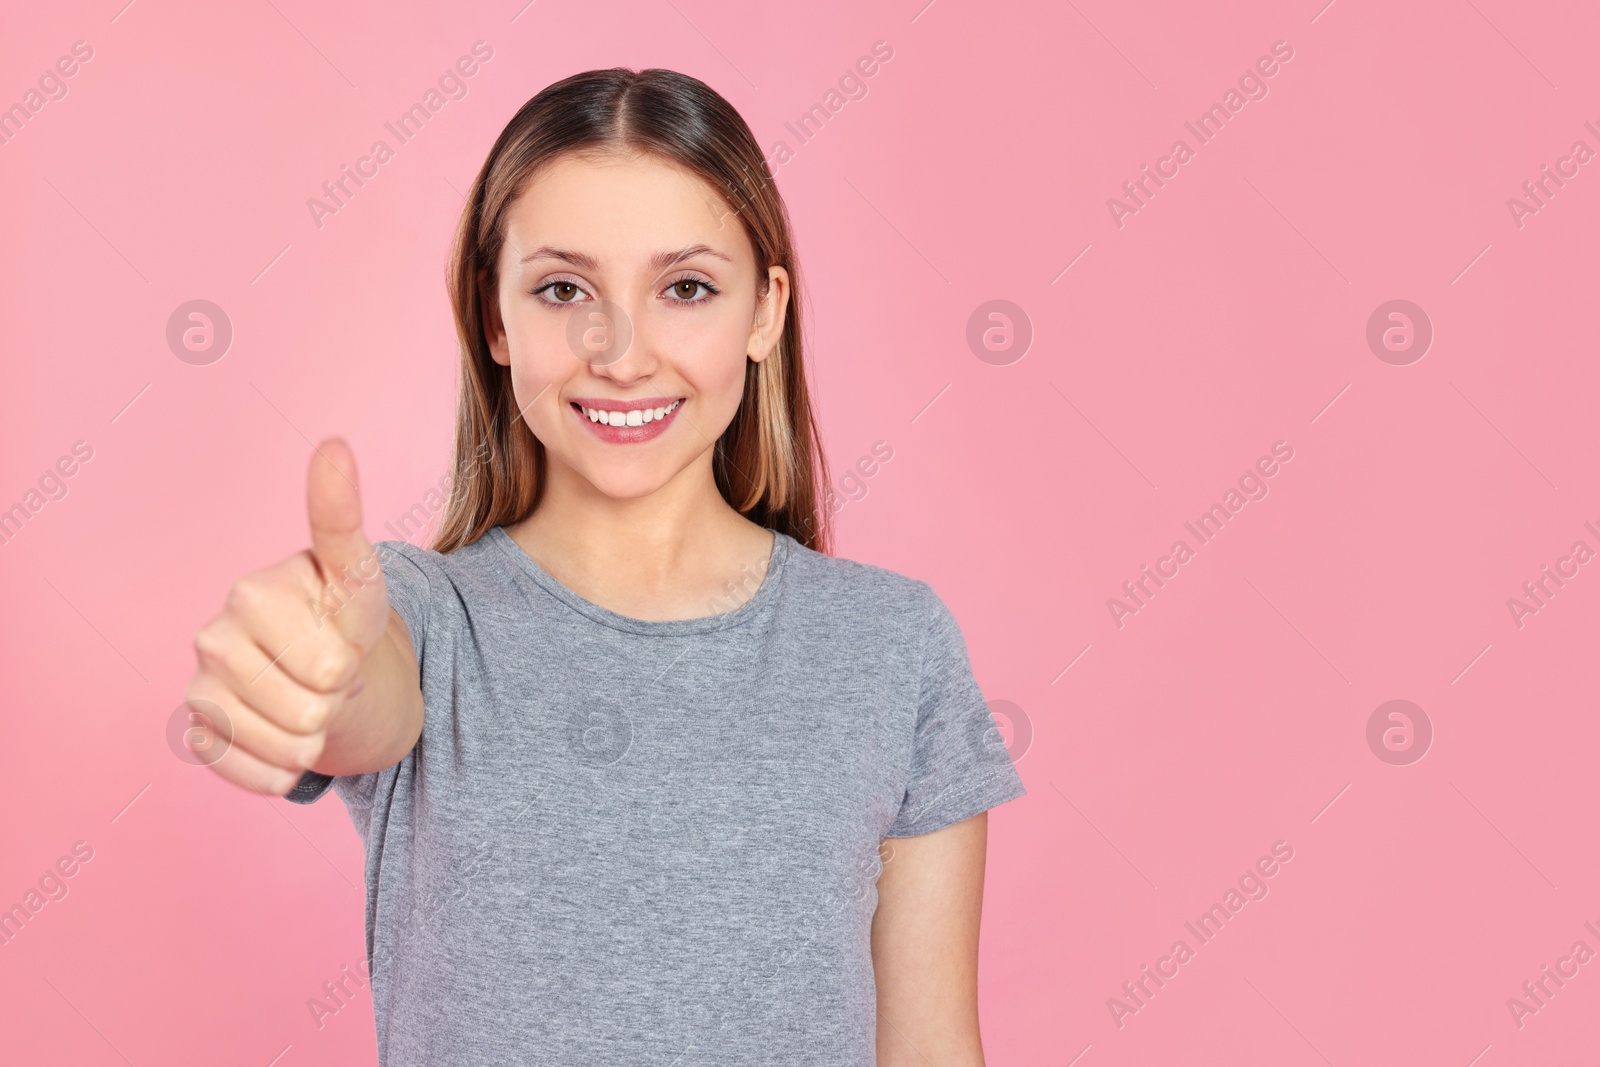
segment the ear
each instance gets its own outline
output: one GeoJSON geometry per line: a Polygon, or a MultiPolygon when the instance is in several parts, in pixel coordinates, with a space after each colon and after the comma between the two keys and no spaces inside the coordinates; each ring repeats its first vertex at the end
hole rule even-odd
{"type": "Polygon", "coordinates": [[[488,283],[487,272],[480,269],[477,278],[480,296],[484,332],[491,356],[495,362],[509,367],[509,350],[498,302],[498,293],[488,283]]]}
{"type": "Polygon", "coordinates": [[[758,296],[755,316],[747,348],[748,357],[758,364],[769,356],[783,333],[787,315],[790,294],[789,277],[784,267],[774,265],[768,268],[766,290],[758,296]]]}

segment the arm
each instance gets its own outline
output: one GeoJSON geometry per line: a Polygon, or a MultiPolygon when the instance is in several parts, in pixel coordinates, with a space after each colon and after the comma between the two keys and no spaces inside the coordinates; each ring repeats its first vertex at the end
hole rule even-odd
{"type": "Polygon", "coordinates": [[[376,551],[363,535],[354,461],[347,446],[336,440],[322,442],[308,473],[308,505],[313,547],[236,581],[227,594],[222,612],[195,635],[197,670],[185,696],[205,747],[196,753],[220,776],[257,793],[289,794],[305,768],[332,775],[381,770],[401,760],[419,738],[424,715],[418,663],[405,623],[390,605],[376,551]]]}
{"type": "Polygon", "coordinates": [[[885,839],[886,858],[878,884],[878,904],[871,931],[878,1008],[877,1063],[881,1067],[984,1067],[977,1006],[977,960],[985,859],[987,812],[943,829],[916,837],[885,839]]]}
{"type": "Polygon", "coordinates": [[[417,659],[406,624],[391,606],[387,629],[374,651],[367,656],[360,669],[360,688],[356,695],[347,699],[328,723],[326,744],[311,770],[328,775],[350,775],[382,770],[400,761],[414,747],[421,733],[424,712],[417,659]]]}

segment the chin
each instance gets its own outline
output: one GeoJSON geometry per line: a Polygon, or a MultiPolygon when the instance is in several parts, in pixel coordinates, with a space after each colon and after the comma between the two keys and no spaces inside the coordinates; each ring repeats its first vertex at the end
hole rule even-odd
{"type": "Polygon", "coordinates": [[[632,471],[610,470],[584,472],[587,479],[601,494],[613,499],[622,500],[643,498],[655,493],[670,481],[670,473],[663,471],[632,471]]]}

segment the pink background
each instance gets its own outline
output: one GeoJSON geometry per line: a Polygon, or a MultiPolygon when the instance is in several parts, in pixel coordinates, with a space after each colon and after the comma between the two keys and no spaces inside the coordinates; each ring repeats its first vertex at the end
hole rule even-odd
{"type": "Polygon", "coordinates": [[[796,155],[777,170],[802,248],[815,385],[836,473],[885,440],[895,453],[839,513],[840,553],[930,580],[961,619],[984,691],[1021,708],[1034,736],[1018,763],[1031,794],[994,812],[983,937],[982,1015],[991,1064],[1580,1064],[1600,1055],[1600,962],[1589,962],[1519,1028],[1506,1002],[1600,925],[1594,700],[1600,564],[1590,562],[1519,628],[1506,602],[1580,540],[1600,551],[1594,307],[1600,163],[1589,163],[1519,228],[1506,202],[1600,123],[1595,11],[1579,2],[1119,4],[727,3],[346,5],[105,0],[9,12],[0,47],[0,105],[16,101],[79,39],[94,55],[0,152],[5,218],[0,509],[16,504],[79,439],[94,455],[0,552],[3,743],[0,777],[0,906],[10,907],[78,840],[95,855],[0,953],[0,1060],[19,1063],[372,1063],[371,1001],[365,991],[318,1029],[306,1001],[363,954],[361,849],[342,803],[301,808],[253,797],[174,757],[163,731],[193,668],[190,640],[235,577],[304,546],[307,439],[346,434],[362,464],[369,535],[418,501],[447,471],[456,361],[442,272],[462,193],[513,110],[550,81],[590,67],[669,66],[704,78],[741,109],[764,147],[785,139],[796,155]],[[495,50],[468,87],[319,230],[305,204],[480,38],[495,50]],[[1278,440],[1295,456],[1120,629],[1106,603],[1159,557],[1278,440]],[[236,334],[220,361],[191,366],[166,345],[168,315],[192,298],[220,304],[236,334]],[[995,298],[1019,304],[1035,332],[1025,356],[1002,366],[979,360],[964,339],[974,309],[995,298]],[[1420,304],[1436,333],[1423,359],[1392,366],[1367,346],[1368,316],[1393,298],[1420,304]],[[1368,748],[1367,719],[1391,698],[1422,707],[1435,733],[1421,760],[1392,766],[1368,748]],[[1280,39],[1295,53],[1209,145],[1184,130],[1280,39]],[[1295,857],[1205,946],[1184,930],[1280,840],[1295,857]],[[881,39],[895,54],[808,145],[785,130],[881,39]],[[1119,229],[1106,202],[1182,136],[1196,155],[1119,229]],[[1119,1027],[1107,1002],[1182,937],[1195,956],[1119,1027]]]}

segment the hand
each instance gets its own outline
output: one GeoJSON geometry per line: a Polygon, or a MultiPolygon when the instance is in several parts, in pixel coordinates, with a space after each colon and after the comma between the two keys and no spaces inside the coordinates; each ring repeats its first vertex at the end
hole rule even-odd
{"type": "Polygon", "coordinates": [[[229,588],[221,614],[204,626],[194,639],[198,668],[185,694],[197,725],[206,727],[207,745],[194,747],[218,774],[239,786],[264,794],[286,795],[323,752],[331,722],[363,686],[361,668],[386,633],[390,612],[381,565],[364,533],[354,457],[342,438],[323,441],[311,460],[306,483],[312,547],[239,579],[229,588]]]}

